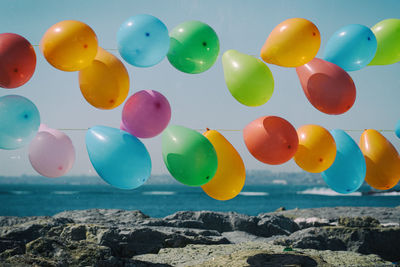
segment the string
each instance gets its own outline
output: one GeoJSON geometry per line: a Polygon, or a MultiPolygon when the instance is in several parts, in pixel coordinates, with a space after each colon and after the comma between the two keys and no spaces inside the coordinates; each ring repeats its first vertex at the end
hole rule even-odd
{"type": "MultiPolygon", "coordinates": [[[[86,131],[90,128],[57,128],[57,130],[64,131],[86,131]]],[[[243,130],[237,129],[210,129],[222,132],[240,132],[243,130]]],[[[343,131],[350,132],[362,132],[366,130],[367,129],[342,129],[343,131]]],[[[384,129],[380,129],[375,131],[382,132],[396,132],[393,130],[384,129]]],[[[205,131],[208,129],[206,128],[202,128],[204,129],[197,128],[192,130],[201,131],[205,131]]]]}

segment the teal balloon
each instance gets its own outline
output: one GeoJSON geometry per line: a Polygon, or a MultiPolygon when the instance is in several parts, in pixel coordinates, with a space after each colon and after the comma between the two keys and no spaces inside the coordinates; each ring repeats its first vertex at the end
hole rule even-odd
{"type": "Polygon", "coordinates": [[[107,183],[117,188],[124,189],[133,189],[138,187],[145,183],[150,176],[152,166],[150,156],[145,146],[139,139],[124,131],[106,126],[94,126],[87,131],[86,136],[86,145],[90,160],[98,175],[107,183]]]}
{"type": "Polygon", "coordinates": [[[4,149],[11,150],[20,148],[28,144],[37,134],[40,124],[40,114],[35,104],[28,99],[24,97],[16,95],[7,95],[0,98],[0,149],[4,149]]]}
{"type": "Polygon", "coordinates": [[[323,59],[337,65],[346,71],[353,71],[362,69],[370,63],[374,57],[377,49],[377,41],[375,36],[371,29],[365,26],[357,24],[352,24],[341,28],[331,36],[326,45],[323,59]]]}
{"type": "Polygon", "coordinates": [[[217,170],[218,164],[216,151],[210,141],[205,136],[194,130],[181,126],[171,125],[162,133],[162,153],[164,162],[171,175],[178,181],[186,185],[193,186],[200,186],[209,182],[214,176],[217,170]]]}
{"type": "Polygon", "coordinates": [[[399,120],[396,125],[395,129],[395,133],[398,138],[400,138],[400,120],[399,120]]]}
{"type": "Polygon", "coordinates": [[[139,14],[131,17],[121,25],[117,33],[117,37],[118,49],[121,56],[125,61],[134,66],[141,67],[149,67],[155,65],[163,60],[168,52],[170,44],[170,39],[167,28],[163,22],[157,18],[153,16],[145,14],[139,14]]]}
{"type": "Polygon", "coordinates": [[[351,193],[359,189],[363,183],[366,175],[366,161],[358,145],[347,133],[338,129],[330,131],[336,143],[337,149],[336,157],[334,162],[329,169],[321,173],[322,177],[330,188],[339,193],[346,194],[351,193]]]}

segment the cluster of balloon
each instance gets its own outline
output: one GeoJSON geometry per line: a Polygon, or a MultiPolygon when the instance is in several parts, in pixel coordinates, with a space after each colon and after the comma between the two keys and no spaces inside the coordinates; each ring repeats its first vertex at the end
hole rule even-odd
{"type": "Polygon", "coordinates": [[[366,163],[366,174],[365,181],[374,188],[382,190],[386,190],[395,186],[400,181],[400,160],[399,155],[394,146],[381,134],[377,130],[369,129],[363,132],[360,139],[360,146],[361,150],[364,155],[366,163]]]}
{"type": "Polygon", "coordinates": [[[400,45],[399,47],[400,39],[400,19],[387,19],[379,22],[371,28],[377,40],[377,50],[375,55],[369,65],[387,65],[395,63],[400,61],[400,45]]]}
{"type": "Polygon", "coordinates": [[[36,55],[31,43],[22,36],[12,33],[2,33],[0,36],[0,87],[7,88],[15,88],[23,85],[30,80],[34,73],[36,65],[36,55]]]}
{"type": "Polygon", "coordinates": [[[124,131],[106,126],[94,126],[87,131],[86,136],[86,145],[90,160],[93,166],[100,177],[109,184],[120,189],[133,189],[138,187],[148,180],[151,173],[151,158],[144,144],[136,137],[124,131]]]}
{"type": "Polygon", "coordinates": [[[228,50],[223,54],[222,59],[225,81],[228,88],[233,97],[239,102],[247,106],[259,106],[265,104],[272,96],[274,88],[274,80],[271,72],[267,65],[260,60],[252,56],[241,53],[235,50],[228,50]]]}
{"type": "Polygon", "coordinates": [[[48,62],[54,67],[63,71],[79,71],[89,66],[96,56],[98,48],[98,41],[95,32],[87,25],[79,21],[71,20],[66,20],[57,23],[50,27],[44,34],[40,43],[40,49],[48,62]]]}
{"type": "Polygon", "coordinates": [[[193,186],[201,186],[211,181],[217,171],[218,163],[217,154],[211,142],[206,137],[194,130],[182,126],[170,125],[165,130],[162,135],[162,153],[164,162],[171,175],[178,181],[186,185],[193,186]]]}
{"type": "Polygon", "coordinates": [[[257,119],[248,124],[244,129],[243,132],[244,141],[250,153],[258,160],[264,163],[275,165],[282,164],[290,160],[295,154],[297,150],[299,142],[298,136],[296,130],[289,122],[282,118],[275,116],[265,116],[257,119]]]}
{"type": "Polygon", "coordinates": [[[219,53],[219,40],[215,31],[208,25],[199,21],[187,21],[176,26],[170,33],[170,47],[167,56],[170,63],[177,69],[186,73],[195,74],[203,72],[209,69],[215,62],[219,53]]]}
{"type": "Polygon", "coordinates": [[[126,131],[139,138],[150,138],[159,135],[168,125],[171,118],[171,107],[166,97],[157,91],[151,90],[142,90],[132,95],[126,102],[123,107],[122,116],[121,129],[126,131]]]}
{"type": "Polygon", "coordinates": [[[359,189],[363,183],[366,173],[366,163],[363,155],[359,147],[351,137],[347,133],[342,130],[337,129],[330,132],[335,141],[337,150],[335,159],[332,165],[325,171],[321,173],[322,177],[330,188],[339,193],[346,194],[351,193],[359,189]]]}
{"type": "Polygon", "coordinates": [[[354,104],[356,97],[356,88],[354,83],[349,74],[337,65],[327,61],[315,57],[313,60],[302,66],[296,68],[296,71],[300,80],[301,85],[306,96],[311,104],[320,111],[327,114],[334,115],[342,114],[348,111],[354,104]]]}
{"type": "Polygon", "coordinates": [[[0,97],[0,149],[4,149],[11,150],[20,148],[28,144],[35,136],[39,128],[40,122],[40,115],[38,110],[34,104],[28,99],[24,97],[16,95],[8,95],[0,97]]]}
{"type": "Polygon", "coordinates": [[[48,128],[45,124],[41,124],[38,132],[34,139],[31,142],[29,146],[29,159],[32,166],[38,173],[44,176],[53,178],[62,176],[68,172],[72,167],[75,161],[75,150],[71,140],[66,134],[55,129],[48,128]]]}
{"type": "Polygon", "coordinates": [[[321,42],[320,33],[317,27],[309,20],[302,18],[292,18],[284,21],[275,27],[268,37],[264,45],[261,50],[261,57],[265,62],[285,67],[298,67],[303,65],[312,60],[316,55],[320,47],[321,42]]]}
{"type": "Polygon", "coordinates": [[[82,94],[87,101],[89,103],[93,106],[100,109],[111,109],[115,108],[124,102],[128,95],[130,85],[128,72],[122,62],[116,57],[102,48],[98,47],[97,55],[89,66],[79,71],[79,83],[82,94]]]}
{"type": "Polygon", "coordinates": [[[324,53],[324,60],[328,61],[337,65],[346,71],[354,71],[362,69],[369,64],[374,57],[377,49],[377,42],[374,34],[371,29],[365,26],[357,24],[352,24],[341,28],[333,34],[328,41],[324,53]]]}
{"type": "Polygon", "coordinates": [[[119,29],[117,35],[118,49],[121,57],[131,65],[139,67],[150,67],[162,61],[168,52],[170,45],[170,39],[168,34],[168,30],[164,23],[157,18],[153,16],[145,14],[139,14],[131,17],[122,24],[119,29]]]}
{"type": "Polygon", "coordinates": [[[334,139],[327,129],[317,125],[305,125],[297,129],[297,132],[299,140],[299,145],[296,154],[294,155],[294,159],[297,165],[304,170],[308,172],[315,173],[319,173],[324,171],[328,169],[333,163],[335,159],[336,155],[336,144],[334,139]]]}
{"type": "Polygon", "coordinates": [[[202,186],[203,191],[209,196],[218,200],[228,200],[237,196],[241,191],[245,183],[246,176],[245,167],[242,159],[237,151],[225,137],[217,131],[213,130],[208,130],[202,134],[211,142],[216,152],[218,163],[217,171],[211,181],[202,186]]]}

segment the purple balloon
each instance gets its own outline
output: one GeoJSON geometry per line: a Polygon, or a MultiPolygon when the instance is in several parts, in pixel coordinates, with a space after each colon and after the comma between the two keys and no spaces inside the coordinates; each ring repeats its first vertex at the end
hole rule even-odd
{"type": "Polygon", "coordinates": [[[48,128],[45,124],[41,124],[37,134],[30,144],[29,149],[29,159],[33,168],[41,175],[52,178],[59,177],[67,173],[72,167],[75,161],[75,150],[71,140],[66,134],[55,129],[48,128]]]}
{"type": "Polygon", "coordinates": [[[126,102],[123,108],[122,115],[122,123],[124,130],[139,138],[151,138],[161,133],[168,125],[171,118],[171,107],[166,97],[157,91],[151,90],[142,90],[131,96],[126,102]]]}

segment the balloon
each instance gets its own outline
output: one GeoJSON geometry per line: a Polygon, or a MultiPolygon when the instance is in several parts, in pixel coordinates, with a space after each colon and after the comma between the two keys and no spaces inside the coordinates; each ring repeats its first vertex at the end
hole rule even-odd
{"type": "Polygon", "coordinates": [[[259,106],[264,104],[271,98],[274,87],[274,80],[272,74],[267,65],[260,60],[251,56],[239,52],[235,50],[228,50],[223,55],[222,59],[225,81],[229,90],[234,98],[241,103],[248,106],[259,106]]]}
{"type": "Polygon", "coordinates": [[[377,50],[375,56],[369,64],[370,65],[387,65],[395,63],[400,61],[400,19],[387,19],[379,22],[371,28],[372,32],[375,34],[377,41],[377,50]]]}
{"type": "Polygon", "coordinates": [[[352,24],[341,28],[333,34],[328,41],[324,53],[324,60],[328,61],[337,65],[347,71],[353,71],[363,69],[374,58],[377,47],[377,42],[374,34],[368,27],[357,24],[352,24]]]}
{"type": "Polygon", "coordinates": [[[139,67],[149,67],[155,65],[163,60],[169,49],[170,43],[170,39],[168,34],[168,30],[164,23],[157,18],[153,16],[145,14],[139,14],[131,17],[122,24],[119,29],[117,35],[118,49],[121,57],[131,65],[139,67]]]}
{"type": "Polygon", "coordinates": [[[0,87],[7,88],[15,88],[23,85],[28,82],[34,73],[36,65],[36,55],[31,43],[22,36],[12,33],[2,33],[0,36],[0,87]]]}
{"type": "Polygon", "coordinates": [[[200,186],[209,182],[214,176],[217,170],[218,163],[216,151],[208,139],[196,131],[181,126],[171,125],[162,133],[162,153],[164,162],[171,175],[178,181],[186,185],[193,186],[200,186]]]}
{"type": "Polygon", "coordinates": [[[336,153],[336,146],[335,141],[329,131],[322,127],[317,125],[304,125],[297,130],[299,141],[299,145],[296,153],[294,157],[296,164],[304,170],[308,172],[315,173],[319,173],[324,171],[328,169],[333,163],[335,159],[336,153]]]}
{"type": "Polygon", "coordinates": [[[171,117],[171,107],[166,97],[157,91],[151,90],[142,90],[129,97],[123,108],[122,115],[122,123],[126,131],[139,138],[150,138],[159,134],[167,127],[171,117]]]}
{"type": "Polygon", "coordinates": [[[212,180],[202,186],[203,191],[212,198],[219,200],[228,200],[238,196],[244,185],[246,176],[245,167],[242,159],[236,150],[223,135],[214,130],[207,130],[203,135],[209,140],[216,150],[218,162],[218,168],[212,180]]]}
{"type": "Polygon", "coordinates": [[[292,18],[284,21],[275,27],[268,37],[264,45],[261,50],[261,57],[265,62],[285,67],[297,67],[305,64],[313,59],[316,55],[320,47],[321,40],[318,28],[311,22],[302,18],[292,18]]]}
{"type": "Polygon", "coordinates": [[[334,64],[318,58],[314,58],[311,62],[297,68],[296,69],[301,85],[305,94],[309,101],[315,108],[324,113],[332,115],[337,115],[347,112],[354,104],[356,97],[356,88],[352,79],[347,72],[342,69],[338,66],[334,64]]]}
{"type": "Polygon", "coordinates": [[[396,125],[395,128],[395,133],[398,138],[400,138],[400,120],[399,120],[396,125]]]}
{"type": "Polygon", "coordinates": [[[171,42],[169,51],[167,55],[169,62],[177,69],[186,73],[197,74],[205,71],[212,67],[218,57],[219,51],[219,42],[218,37],[214,30],[208,25],[199,21],[187,21],[175,27],[170,33],[171,42]]]}
{"type": "Polygon", "coordinates": [[[75,161],[75,150],[71,139],[65,134],[55,129],[48,128],[45,124],[41,124],[38,132],[34,139],[31,142],[29,146],[29,159],[32,166],[38,173],[44,176],[53,178],[62,176],[68,172],[72,167],[75,161]]]}
{"type": "Polygon", "coordinates": [[[40,115],[38,110],[34,104],[28,99],[24,97],[16,95],[8,95],[0,97],[0,149],[6,149],[11,150],[23,147],[29,143],[35,136],[39,128],[40,122],[40,115]]]}
{"type": "Polygon", "coordinates": [[[244,128],[243,133],[244,140],[248,150],[256,159],[264,163],[275,165],[281,164],[287,162],[294,156],[297,150],[299,141],[296,130],[289,122],[282,118],[275,116],[264,116],[253,121],[244,128]]]}
{"type": "Polygon", "coordinates": [[[330,132],[332,135],[336,143],[336,147],[337,151],[335,160],[331,167],[322,173],[322,177],[330,188],[339,193],[346,194],[351,193],[359,189],[363,183],[366,172],[366,164],[363,156],[358,146],[350,136],[342,130],[337,129],[330,132]]]}
{"type": "Polygon", "coordinates": [[[126,132],[114,128],[103,126],[94,126],[87,131],[86,136],[86,145],[90,160],[98,175],[107,183],[117,188],[124,189],[133,189],[142,185],[149,177],[151,173],[151,158],[144,144],[137,138],[126,132]]]}
{"type": "Polygon", "coordinates": [[[399,155],[394,146],[381,134],[377,130],[369,129],[363,132],[360,139],[360,147],[366,161],[367,170],[365,179],[368,184],[374,188],[382,190],[386,190],[395,186],[400,181],[400,160],[399,155]]]}
{"type": "Polygon", "coordinates": [[[120,60],[110,53],[100,47],[99,46],[97,55],[91,65],[86,68],[79,71],[79,82],[81,91],[86,100],[93,106],[100,109],[112,109],[123,103],[127,97],[129,92],[129,76],[127,70],[120,60]]]}
{"type": "Polygon", "coordinates": [[[65,20],[55,24],[46,31],[40,43],[40,49],[48,62],[54,67],[63,71],[78,71],[87,67],[91,64],[97,54],[98,44],[95,32],[87,25],[79,21],[69,20],[65,20]]]}

